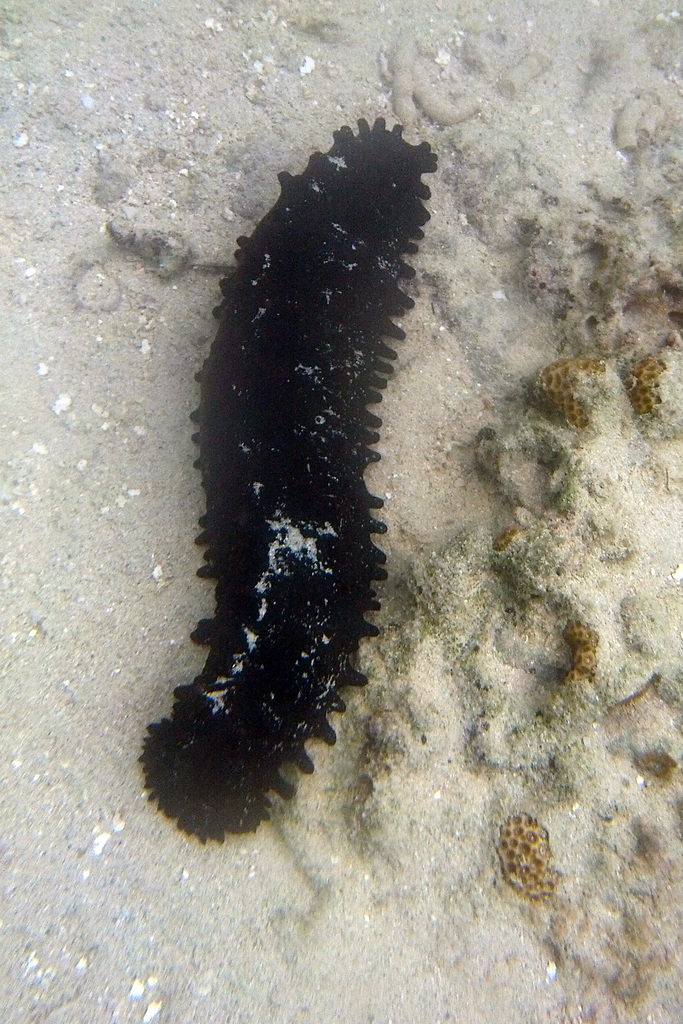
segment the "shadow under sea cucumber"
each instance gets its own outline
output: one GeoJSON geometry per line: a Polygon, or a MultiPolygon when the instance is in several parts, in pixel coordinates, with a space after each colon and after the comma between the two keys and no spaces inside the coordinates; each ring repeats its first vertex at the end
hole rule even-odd
{"type": "Polygon", "coordinates": [[[381,421],[366,407],[379,401],[396,354],[384,340],[405,337],[392,319],[414,305],[398,283],[415,275],[402,256],[416,252],[428,214],[422,202],[431,194],[420,175],[436,170],[436,157],[426,142],[413,147],[379,118],[372,128],[361,119],[357,136],[348,126],[337,131],[329,153],[314,153],[301,175],[280,174],[281,196],[249,237],[239,237],[235,271],[221,282],[220,328],[199,377],[198,444],[207,508],[198,542],[207,546],[199,575],[216,579],[215,618],[200,621],[192,639],[210,647],[204,668],[192,683],[175,688],[173,715],[149,726],[141,758],[151,799],[184,830],[202,839],[222,840],[226,832],[253,831],[268,815],[268,789],[288,798],[294,789],[280,774],[281,764],[293,761],[306,774],[314,770],[304,744],[310,738],[336,741],[328,714],[346,708],[339,689],[367,682],[351,663],[361,637],[378,634],[364,613],[379,608],[372,582],[385,578],[384,555],[371,539],[386,528],[371,512],[383,503],[368,492],[362,473],[380,455],[372,449],[381,421]]]}

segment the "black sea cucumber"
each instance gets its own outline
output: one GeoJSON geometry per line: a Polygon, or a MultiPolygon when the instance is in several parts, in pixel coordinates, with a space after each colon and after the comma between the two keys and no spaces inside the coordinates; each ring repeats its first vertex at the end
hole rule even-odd
{"type": "Polygon", "coordinates": [[[370,513],[383,502],[369,493],[362,477],[367,465],[380,457],[372,448],[381,422],[366,406],[379,401],[396,354],[382,339],[405,337],[391,319],[414,305],[397,284],[415,274],[401,257],[415,251],[429,215],[421,202],[431,194],[420,175],[436,170],[436,158],[426,142],[412,147],[378,118],[372,129],[361,119],[357,136],[347,126],[334,133],[334,145],[327,154],[314,153],[302,175],[280,174],[281,196],[250,237],[238,238],[237,269],[221,283],[220,328],[201,373],[198,441],[207,508],[198,542],[207,546],[200,575],[216,579],[216,617],[200,621],[192,638],[210,647],[205,667],[191,684],[176,687],[172,718],[149,725],[142,757],[150,797],[180,828],[201,838],[223,839],[226,832],[253,831],[268,814],[268,789],[288,798],[294,789],[279,772],[285,761],[308,773],[314,769],[304,745],[309,738],[336,739],[327,714],[345,709],[339,688],[367,682],[351,663],[361,637],[379,632],[363,615],[379,608],[372,582],[385,578],[384,555],[370,539],[386,527],[370,513]]]}

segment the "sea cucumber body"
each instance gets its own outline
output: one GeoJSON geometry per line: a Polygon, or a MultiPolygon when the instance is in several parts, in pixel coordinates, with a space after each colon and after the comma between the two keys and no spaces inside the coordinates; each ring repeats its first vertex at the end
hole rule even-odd
{"type": "Polygon", "coordinates": [[[289,797],[293,789],[278,771],[284,762],[294,762],[304,773],[314,770],[304,744],[312,736],[335,742],[328,713],[345,709],[339,688],[366,682],[350,663],[361,637],[377,633],[364,614],[379,607],[372,584],[386,575],[372,535],[385,529],[370,511],[383,503],[369,494],[362,476],[367,464],[380,456],[371,448],[380,422],[366,407],[378,401],[395,355],[384,339],[404,337],[391,319],[413,305],[397,283],[414,274],[402,257],[414,251],[428,214],[421,201],[430,195],[420,175],[435,170],[436,160],[428,145],[410,146],[379,119],[372,128],[360,120],[358,136],[346,127],[335,133],[330,153],[315,153],[300,176],[280,175],[281,196],[250,237],[239,239],[236,271],[221,283],[220,328],[201,373],[198,443],[207,507],[198,541],[207,545],[201,575],[216,578],[216,616],[200,622],[192,638],[210,647],[205,666],[193,683],[176,688],[173,717],[150,725],[142,757],[151,798],[183,829],[203,840],[255,829],[268,814],[268,789],[289,797]]]}

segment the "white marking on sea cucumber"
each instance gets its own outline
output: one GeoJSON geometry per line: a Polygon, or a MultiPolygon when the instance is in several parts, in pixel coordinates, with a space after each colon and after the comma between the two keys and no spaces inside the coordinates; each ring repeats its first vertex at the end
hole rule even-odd
{"type": "Polygon", "coordinates": [[[264,594],[269,589],[271,577],[291,574],[292,570],[291,560],[295,559],[301,562],[308,562],[314,571],[331,574],[333,570],[321,562],[317,541],[319,537],[328,536],[336,537],[337,533],[328,521],[320,526],[305,523],[295,524],[278,510],[276,514],[279,518],[266,520],[275,535],[268,547],[268,570],[262,574],[255,586],[257,593],[264,594]],[[315,536],[305,536],[302,529],[315,531],[315,536]]]}
{"type": "MultiPolygon", "coordinates": [[[[269,547],[269,564],[273,569],[277,569],[277,559],[280,551],[288,551],[298,557],[308,559],[314,562],[318,562],[318,554],[316,537],[305,537],[299,526],[286,518],[267,520],[268,524],[276,533],[276,538],[269,547]]],[[[323,527],[318,527],[316,531],[317,537],[328,536],[338,536],[330,523],[326,522],[323,527]]]]}
{"type": "Polygon", "coordinates": [[[346,169],[347,165],[343,157],[335,157],[328,154],[327,159],[331,163],[339,169],[346,169]]]}
{"type": "Polygon", "coordinates": [[[214,693],[210,692],[203,693],[204,698],[210,706],[211,715],[215,715],[225,711],[225,694],[222,690],[214,693]]]}
{"type": "Polygon", "coordinates": [[[243,627],[244,632],[250,652],[252,652],[255,648],[259,638],[258,635],[253,632],[247,627],[243,627]]]}

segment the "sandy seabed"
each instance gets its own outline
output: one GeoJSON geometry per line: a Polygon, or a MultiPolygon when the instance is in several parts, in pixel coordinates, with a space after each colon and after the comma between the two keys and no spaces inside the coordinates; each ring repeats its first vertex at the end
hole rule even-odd
{"type": "Polygon", "coordinates": [[[674,1024],[681,1019],[683,671],[683,16],[655,2],[361,4],[166,2],[4,1],[1,12],[0,346],[0,671],[2,678],[0,786],[0,999],[6,1024],[341,1022],[348,1024],[644,1022],[674,1024]],[[210,587],[193,576],[201,555],[192,543],[202,502],[188,416],[199,398],[194,377],[211,343],[221,269],[277,196],[277,171],[299,171],[340,125],[379,116],[404,122],[410,142],[425,138],[439,154],[426,237],[415,259],[414,309],[401,323],[408,333],[383,405],[382,460],[368,476],[371,490],[384,495],[389,579],[383,590],[382,635],[360,652],[371,685],[350,697],[334,749],[310,744],[317,770],[257,833],[206,846],[183,835],[148,804],[137,759],[146,724],[170,710],[172,688],[193,678],[203,661],[188,633],[213,607],[210,587]],[[498,848],[501,825],[524,813],[548,831],[547,895],[535,900],[503,874],[498,848]],[[567,640],[574,622],[598,637],[588,665],[567,640]],[[589,359],[564,369],[564,400],[543,384],[549,363],[589,359]]]}

